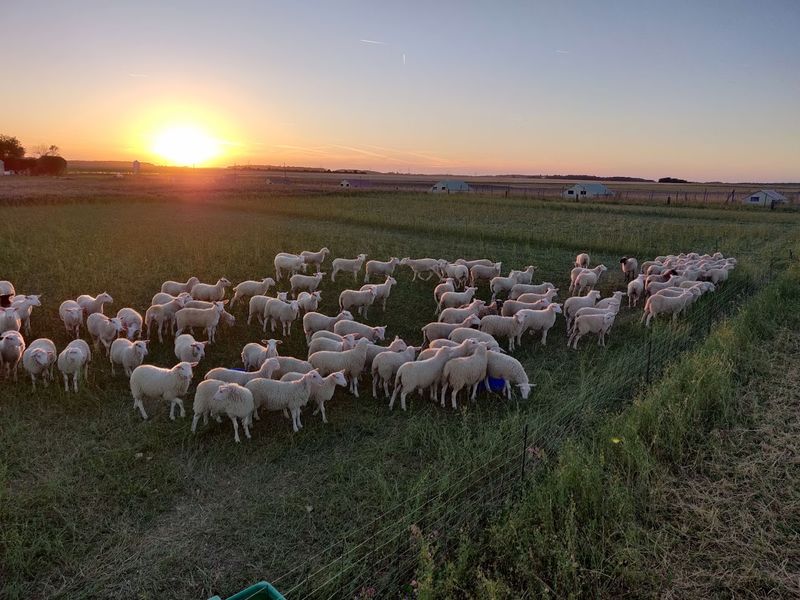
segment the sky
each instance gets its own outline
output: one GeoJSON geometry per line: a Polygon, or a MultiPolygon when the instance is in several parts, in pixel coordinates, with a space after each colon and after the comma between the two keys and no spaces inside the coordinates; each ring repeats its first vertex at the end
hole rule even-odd
{"type": "Polygon", "coordinates": [[[271,1],[40,0],[3,6],[0,23],[5,49],[19,49],[4,63],[0,86],[0,133],[16,136],[27,147],[56,143],[67,159],[139,160],[163,164],[191,159],[203,166],[279,164],[424,173],[487,174],[521,173],[621,175],[655,178],[670,176],[702,181],[800,181],[800,0],[679,0],[419,1],[271,1]]]}

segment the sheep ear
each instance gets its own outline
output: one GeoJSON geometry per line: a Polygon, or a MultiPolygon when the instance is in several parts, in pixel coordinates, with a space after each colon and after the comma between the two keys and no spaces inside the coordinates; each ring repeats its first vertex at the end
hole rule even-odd
{"type": "Polygon", "coordinates": [[[189,363],[192,368],[196,367],[199,363],[200,362],[193,362],[189,363]]]}
{"type": "Polygon", "coordinates": [[[229,300],[227,299],[223,300],[222,303],[223,305],[228,304],[229,300]]]}
{"type": "Polygon", "coordinates": [[[278,340],[277,339],[276,344],[279,345],[283,344],[283,341],[282,340],[278,340]]]}

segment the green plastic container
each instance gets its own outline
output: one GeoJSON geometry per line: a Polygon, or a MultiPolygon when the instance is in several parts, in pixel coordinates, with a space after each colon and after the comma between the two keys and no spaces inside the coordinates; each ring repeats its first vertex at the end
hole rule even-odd
{"type": "MultiPolygon", "coordinates": [[[[270,584],[266,581],[262,581],[247,588],[226,599],[227,600],[285,600],[284,596],[279,592],[270,584]]],[[[214,596],[208,600],[223,600],[218,596],[214,596]]]]}

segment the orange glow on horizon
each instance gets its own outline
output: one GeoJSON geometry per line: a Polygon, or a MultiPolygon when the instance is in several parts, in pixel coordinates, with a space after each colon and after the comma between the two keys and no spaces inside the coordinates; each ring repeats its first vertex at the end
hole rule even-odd
{"type": "Polygon", "coordinates": [[[155,154],[168,162],[171,166],[200,166],[222,155],[222,144],[201,127],[193,125],[175,125],[166,128],[158,132],[154,137],[151,150],[155,154]]]}

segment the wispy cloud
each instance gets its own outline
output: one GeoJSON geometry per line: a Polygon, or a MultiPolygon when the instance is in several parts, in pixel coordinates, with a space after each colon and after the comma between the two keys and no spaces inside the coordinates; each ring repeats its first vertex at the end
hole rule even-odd
{"type": "Polygon", "coordinates": [[[139,73],[128,73],[128,76],[132,78],[145,78],[149,76],[147,74],[139,73]]]}
{"type": "Polygon", "coordinates": [[[569,54],[569,52],[568,50],[558,49],[554,51],[557,54],[569,54]]]}
{"type": "Polygon", "coordinates": [[[406,54],[404,53],[402,53],[402,60],[404,67],[406,64],[406,54]]]}
{"type": "Polygon", "coordinates": [[[386,45],[386,42],[374,40],[366,39],[360,39],[359,41],[362,43],[366,44],[377,45],[386,45]]]}

